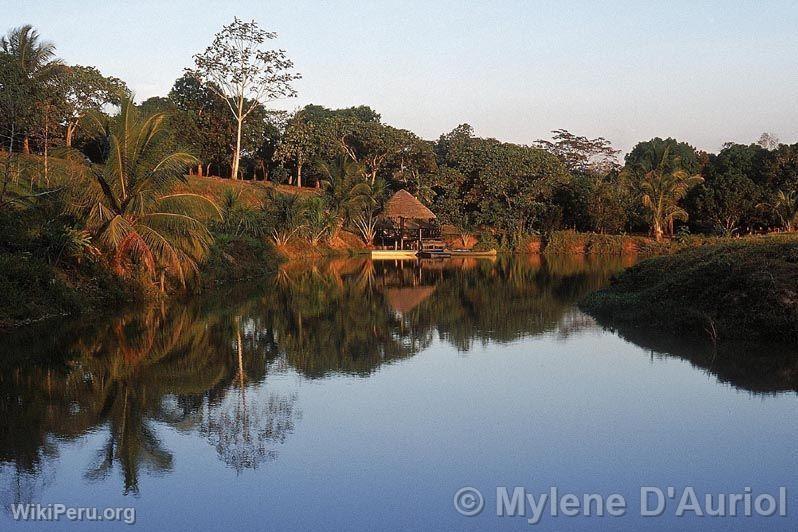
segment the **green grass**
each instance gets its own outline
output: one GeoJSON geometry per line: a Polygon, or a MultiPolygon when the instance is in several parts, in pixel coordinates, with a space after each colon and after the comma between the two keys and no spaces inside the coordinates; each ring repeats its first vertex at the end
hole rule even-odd
{"type": "Polygon", "coordinates": [[[618,276],[609,287],[592,294],[582,302],[581,308],[606,323],[632,325],[647,328],[714,337],[718,339],[758,339],[772,341],[793,341],[798,339],[798,239],[794,236],[776,236],[733,240],[685,248],[673,254],[644,260],[618,276]]]}

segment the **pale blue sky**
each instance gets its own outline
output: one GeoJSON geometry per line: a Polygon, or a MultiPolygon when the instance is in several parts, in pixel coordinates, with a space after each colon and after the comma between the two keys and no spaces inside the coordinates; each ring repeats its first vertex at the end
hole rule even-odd
{"type": "Polygon", "coordinates": [[[764,131],[773,131],[785,142],[798,142],[798,1],[670,1],[645,4],[641,1],[406,1],[240,1],[228,2],[160,0],[120,1],[1,0],[2,30],[32,22],[44,37],[54,41],[66,62],[98,66],[103,72],[125,79],[140,99],[166,93],[195,53],[207,47],[216,31],[235,16],[258,20],[265,28],[279,32],[278,46],[286,50],[304,77],[297,85],[300,97],[278,106],[290,109],[311,102],[333,107],[368,104],[382,114],[384,121],[431,139],[465,121],[475,126],[477,134],[527,144],[558,127],[581,134],[607,137],[625,151],[637,141],[655,136],[674,136],[703,149],[717,151],[724,141],[752,142],[764,131]]]}

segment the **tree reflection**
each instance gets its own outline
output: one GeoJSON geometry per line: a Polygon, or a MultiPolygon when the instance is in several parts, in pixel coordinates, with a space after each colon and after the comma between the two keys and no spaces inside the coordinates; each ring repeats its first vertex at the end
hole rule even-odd
{"type": "Polygon", "coordinates": [[[253,346],[252,333],[247,334],[246,330],[255,331],[255,322],[250,322],[248,328],[242,323],[241,316],[236,316],[234,322],[235,351],[237,364],[232,389],[228,387],[223,396],[203,406],[199,420],[199,431],[216,449],[221,459],[229,466],[238,472],[247,469],[257,468],[259,463],[276,459],[276,444],[282,444],[286,438],[294,429],[294,411],[295,395],[283,396],[270,392],[263,394],[262,390],[250,389],[249,380],[244,366],[245,352],[245,344],[253,346]],[[245,334],[249,341],[245,342],[245,334]]]}
{"type": "MultiPolygon", "coordinates": [[[[56,447],[48,444],[54,438],[69,440],[91,431],[106,434],[84,476],[89,481],[104,480],[117,470],[125,493],[138,493],[141,473],[164,474],[172,470],[174,458],[159,436],[159,425],[165,423],[185,431],[200,431],[204,427],[215,427],[209,439],[225,457],[232,453],[224,447],[237,440],[238,427],[244,427],[244,441],[282,443],[293,428],[294,397],[270,393],[261,403],[259,396],[248,402],[243,384],[247,379],[253,386],[263,381],[269,361],[274,358],[271,337],[259,328],[255,333],[243,333],[246,328],[232,312],[249,309],[246,303],[232,310],[203,309],[201,305],[174,304],[168,308],[154,307],[124,314],[108,322],[83,331],[67,350],[70,354],[65,363],[55,368],[20,366],[2,372],[2,422],[14,430],[5,433],[0,445],[4,479],[16,469],[19,484],[26,476],[40,477],[45,459],[56,447]],[[214,414],[231,390],[237,390],[241,398],[230,426],[214,421],[214,414]]],[[[242,460],[241,467],[254,467],[256,459],[242,460]]],[[[6,496],[17,500],[24,498],[21,487],[17,494],[6,496]]],[[[265,452],[255,449],[263,455],[274,457],[274,451],[265,452]]]]}
{"type": "MultiPolygon", "coordinates": [[[[377,262],[361,259],[338,259],[325,263],[285,264],[274,277],[253,285],[240,285],[187,300],[124,312],[96,323],[69,323],[0,337],[0,351],[10,354],[0,361],[0,424],[0,457],[4,496],[7,501],[32,500],[52,476],[60,443],[91,432],[103,436],[83,476],[92,482],[118,475],[126,494],[139,492],[142,475],[168,475],[176,461],[164,438],[164,426],[205,438],[226,466],[238,472],[272,461],[294,430],[299,414],[296,394],[278,391],[268,376],[289,371],[314,380],[335,373],[368,376],[384,365],[411,357],[438,340],[468,352],[475,344],[504,343],[545,333],[561,338],[597,327],[593,320],[575,309],[575,303],[590,291],[602,287],[625,263],[570,257],[543,259],[537,255],[495,260],[403,261],[377,262]]],[[[636,331],[620,331],[623,336],[652,351],[677,354],[736,386],[758,392],[797,390],[795,357],[741,358],[680,345],[636,331]]]]}
{"type": "Polygon", "coordinates": [[[715,345],[709,339],[703,341],[666,334],[660,331],[620,325],[602,319],[598,322],[606,328],[615,332],[623,338],[648,351],[651,357],[663,358],[676,357],[687,361],[695,367],[712,375],[721,382],[728,383],[739,389],[758,394],[773,394],[781,392],[798,392],[798,349],[793,345],[776,343],[769,345],[758,342],[726,342],[715,345]]]}

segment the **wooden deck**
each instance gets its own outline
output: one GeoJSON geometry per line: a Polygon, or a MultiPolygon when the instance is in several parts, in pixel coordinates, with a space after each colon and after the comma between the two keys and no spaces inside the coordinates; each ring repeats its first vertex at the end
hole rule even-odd
{"type": "Polygon", "coordinates": [[[407,259],[415,259],[417,255],[417,250],[371,250],[371,260],[384,260],[407,259]]]}

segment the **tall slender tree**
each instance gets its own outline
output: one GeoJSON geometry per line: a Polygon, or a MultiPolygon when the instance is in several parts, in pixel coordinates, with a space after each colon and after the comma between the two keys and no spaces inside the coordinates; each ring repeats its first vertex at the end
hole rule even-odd
{"type": "Polygon", "coordinates": [[[232,23],[223,27],[215,36],[212,44],[203,53],[194,55],[195,68],[185,70],[201,82],[225,101],[236,122],[236,135],[231,167],[231,178],[236,179],[238,175],[244,122],[258,106],[277,99],[297,96],[291,82],[301,78],[300,74],[293,72],[293,63],[282,49],[262,50],[265,41],[277,38],[277,33],[262,30],[256,21],[246,22],[235,17],[232,23]]]}

